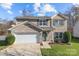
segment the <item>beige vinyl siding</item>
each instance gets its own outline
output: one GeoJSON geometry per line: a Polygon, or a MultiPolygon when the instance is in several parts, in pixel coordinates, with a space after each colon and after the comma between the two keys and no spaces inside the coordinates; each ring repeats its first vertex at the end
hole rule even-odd
{"type": "Polygon", "coordinates": [[[52,15],[51,19],[65,19],[57,15],[53,16],[52,15]]]}
{"type": "Polygon", "coordinates": [[[48,20],[48,25],[50,28],[51,22],[51,20],[48,20]]]}
{"type": "Polygon", "coordinates": [[[57,32],[63,32],[67,31],[67,20],[57,15],[55,17],[51,17],[51,25],[54,29],[52,31],[52,35],[51,39],[54,40],[54,33],[57,32]],[[56,27],[53,26],[53,21],[55,20],[63,20],[64,24],[63,22],[63,25],[56,27]]]}
{"type": "MultiPolygon", "coordinates": [[[[38,20],[28,20],[28,22],[32,23],[37,26],[38,26],[38,20]]],[[[48,23],[47,27],[50,27],[50,20],[47,21],[48,23]]],[[[15,23],[18,24],[22,23],[22,21],[21,21],[17,22],[15,23]]]]}
{"type": "Polygon", "coordinates": [[[64,25],[58,27],[54,27],[56,28],[52,31],[57,32],[63,32],[67,31],[67,20],[64,20],[64,25]]]}
{"type": "Polygon", "coordinates": [[[57,15],[54,17],[50,17],[52,18],[51,21],[52,21],[51,25],[52,25],[54,29],[53,32],[63,32],[67,31],[67,20],[57,15]],[[64,25],[56,27],[53,26],[53,21],[56,20],[63,20],[64,21],[64,25]]]}

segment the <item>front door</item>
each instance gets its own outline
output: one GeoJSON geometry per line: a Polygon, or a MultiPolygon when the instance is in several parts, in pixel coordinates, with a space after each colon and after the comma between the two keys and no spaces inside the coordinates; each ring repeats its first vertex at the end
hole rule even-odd
{"type": "Polygon", "coordinates": [[[47,40],[47,36],[48,32],[44,31],[42,33],[43,41],[46,41],[47,40]]]}

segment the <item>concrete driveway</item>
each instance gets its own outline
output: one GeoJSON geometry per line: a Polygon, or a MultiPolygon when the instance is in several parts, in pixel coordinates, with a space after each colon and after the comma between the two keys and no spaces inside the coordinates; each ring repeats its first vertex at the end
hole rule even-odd
{"type": "Polygon", "coordinates": [[[0,51],[0,56],[40,56],[41,55],[40,46],[39,44],[33,44],[35,43],[31,44],[32,43],[28,44],[18,44],[10,46],[9,47],[5,49],[0,51]]]}

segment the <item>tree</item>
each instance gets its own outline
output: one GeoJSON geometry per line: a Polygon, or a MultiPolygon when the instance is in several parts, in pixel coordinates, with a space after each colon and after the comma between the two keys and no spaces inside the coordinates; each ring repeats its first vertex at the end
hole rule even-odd
{"type": "Polygon", "coordinates": [[[79,6],[77,6],[73,5],[69,10],[64,13],[64,15],[65,15],[69,18],[68,21],[68,30],[72,32],[73,32],[73,28],[76,22],[78,21],[79,17],[79,6]]]}
{"type": "Polygon", "coordinates": [[[7,30],[6,28],[7,28],[5,24],[0,24],[0,35],[2,35],[6,34],[7,30]]]}
{"type": "Polygon", "coordinates": [[[32,16],[32,11],[30,10],[23,9],[22,11],[22,15],[25,16],[32,16]]]}

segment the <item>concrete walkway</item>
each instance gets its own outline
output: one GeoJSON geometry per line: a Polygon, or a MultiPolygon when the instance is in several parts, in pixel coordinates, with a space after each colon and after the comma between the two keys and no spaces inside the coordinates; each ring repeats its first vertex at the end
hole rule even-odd
{"type": "Polygon", "coordinates": [[[40,56],[41,55],[40,46],[39,44],[16,44],[18,45],[13,45],[8,47],[8,48],[5,49],[0,51],[0,56],[40,56]]]}
{"type": "Polygon", "coordinates": [[[49,44],[47,43],[49,42],[43,42],[43,46],[40,47],[43,48],[51,48],[49,44]]]}

